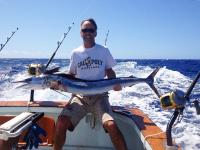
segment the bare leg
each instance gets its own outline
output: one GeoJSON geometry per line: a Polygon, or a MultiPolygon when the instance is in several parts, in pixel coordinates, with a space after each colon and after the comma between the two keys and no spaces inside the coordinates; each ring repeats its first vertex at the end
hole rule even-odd
{"type": "Polygon", "coordinates": [[[62,150],[62,148],[65,143],[66,137],[66,133],[68,128],[73,126],[69,118],[65,116],[59,116],[56,124],[56,128],[55,132],[54,141],[53,149],[56,150],[62,150]]]}
{"type": "Polygon", "coordinates": [[[106,121],[103,126],[104,126],[104,127],[108,132],[110,136],[112,142],[116,150],[128,150],[123,136],[121,132],[114,121],[106,121]]]}

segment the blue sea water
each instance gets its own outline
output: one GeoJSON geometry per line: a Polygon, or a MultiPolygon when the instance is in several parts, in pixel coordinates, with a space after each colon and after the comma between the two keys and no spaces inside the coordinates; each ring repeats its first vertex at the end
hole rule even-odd
{"type": "MultiPolygon", "coordinates": [[[[171,70],[175,70],[189,77],[193,77],[197,74],[200,69],[200,60],[189,60],[185,59],[181,60],[182,59],[177,60],[157,59],[117,59],[117,61],[118,63],[123,62],[137,62],[138,65],[145,66],[149,66],[153,68],[158,67],[165,67],[171,70]]],[[[5,72],[6,73],[10,73],[10,75],[26,70],[28,65],[32,63],[45,64],[48,62],[48,59],[0,59],[0,72],[1,74],[5,72]]],[[[65,59],[56,59],[52,61],[61,67],[64,67],[69,65],[69,60],[65,59]]]]}
{"type": "MultiPolygon", "coordinates": [[[[178,89],[186,92],[192,81],[200,70],[200,60],[183,60],[145,59],[146,60],[139,59],[117,59],[117,65],[112,69],[114,69],[118,77],[123,76],[128,76],[133,75],[137,77],[147,77],[155,68],[160,67],[160,69],[155,78],[155,85],[161,95],[172,91],[173,90],[178,89]]],[[[161,129],[165,130],[168,122],[172,114],[172,111],[163,111],[160,105],[159,99],[146,84],[139,84],[132,87],[128,87],[119,92],[110,91],[110,96],[109,100],[112,105],[117,105],[129,107],[137,107],[146,113],[161,129]]],[[[29,100],[30,96],[30,91],[15,88],[16,86],[12,84],[12,81],[20,80],[29,77],[27,71],[28,65],[32,63],[41,64],[46,64],[48,61],[48,59],[0,59],[0,100],[29,100]]],[[[174,127],[172,133],[173,137],[178,144],[181,145],[183,150],[200,150],[200,116],[197,116],[194,107],[188,103],[184,112],[184,116],[181,123],[178,127],[174,127]]],[[[35,100],[56,100],[67,99],[71,96],[67,93],[64,92],[65,96],[59,94],[49,89],[38,91],[35,92],[35,100]]],[[[60,71],[67,72],[69,63],[69,60],[65,59],[56,59],[51,62],[50,68],[57,66],[61,67],[60,71]]],[[[191,102],[195,100],[200,100],[200,79],[196,85],[192,92],[191,97],[191,102]]]]}
{"type": "Polygon", "coordinates": [[[180,59],[176,60],[176,59],[144,59],[135,59],[133,60],[129,59],[123,60],[125,59],[119,59],[121,60],[117,60],[117,62],[133,61],[137,62],[138,65],[145,66],[149,66],[153,68],[158,67],[165,67],[171,70],[174,70],[179,72],[186,76],[190,77],[192,78],[196,76],[196,75],[200,70],[200,60],[196,60],[180,59]]]}
{"type": "MultiPolygon", "coordinates": [[[[135,74],[135,70],[141,71],[145,71],[148,67],[150,68],[154,68],[158,67],[167,69],[171,71],[175,71],[191,79],[191,80],[195,78],[196,74],[200,71],[200,60],[176,60],[156,59],[117,59],[117,66],[115,70],[117,74],[118,75],[125,76],[127,72],[131,73],[129,75],[135,74]]],[[[27,72],[28,65],[33,63],[36,64],[46,64],[48,61],[48,59],[0,59],[0,90],[4,89],[5,85],[5,83],[9,82],[16,78],[16,75],[23,74],[27,72]]],[[[53,60],[49,68],[57,66],[58,66],[65,69],[62,70],[66,71],[68,68],[66,67],[70,64],[68,59],[57,59],[53,60]]]]}

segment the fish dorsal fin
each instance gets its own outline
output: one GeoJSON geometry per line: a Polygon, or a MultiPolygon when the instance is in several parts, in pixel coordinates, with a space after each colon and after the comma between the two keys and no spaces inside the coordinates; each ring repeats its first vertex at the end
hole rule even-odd
{"type": "Polygon", "coordinates": [[[88,82],[88,80],[81,79],[77,78],[70,74],[62,73],[57,73],[54,75],[57,75],[61,77],[65,78],[76,81],[88,82]]]}
{"type": "Polygon", "coordinates": [[[80,79],[79,79],[70,74],[62,73],[58,73],[54,74],[57,75],[61,77],[66,78],[73,80],[82,80],[80,79]]]}
{"type": "Polygon", "coordinates": [[[93,80],[86,80],[74,77],[73,75],[64,73],[57,73],[53,75],[58,75],[58,76],[72,80],[76,81],[85,82],[94,82],[99,81],[110,80],[112,79],[107,79],[93,80]]]}
{"type": "Polygon", "coordinates": [[[49,70],[47,70],[43,73],[46,74],[51,74],[55,73],[59,71],[60,67],[56,67],[49,70]]]}

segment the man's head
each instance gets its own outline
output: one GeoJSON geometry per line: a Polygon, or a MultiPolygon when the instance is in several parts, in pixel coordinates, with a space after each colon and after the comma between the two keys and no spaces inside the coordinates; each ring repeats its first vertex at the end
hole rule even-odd
{"type": "Polygon", "coordinates": [[[83,39],[84,44],[86,47],[90,47],[94,46],[95,42],[95,38],[97,34],[97,26],[95,21],[93,20],[95,19],[88,18],[90,19],[83,20],[81,23],[81,36],[83,39]]]}

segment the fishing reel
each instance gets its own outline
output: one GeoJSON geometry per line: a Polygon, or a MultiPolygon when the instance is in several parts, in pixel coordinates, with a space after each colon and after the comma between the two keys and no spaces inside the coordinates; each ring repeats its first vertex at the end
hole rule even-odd
{"type": "Polygon", "coordinates": [[[167,93],[161,96],[160,99],[161,105],[164,110],[168,109],[183,108],[185,106],[187,99],[185,97],[185,93],[183,91],[179,90],[174,90],[176,91],[173,91],[169,93],[167,93]]]}
{"type": "Polygon", "coordinates": [[[47,70],[45,65],[41,64],[30,64],[28,67],[28,72],[29,74],[34,76],[38,76],[42,74],[52,74],[56,72],[58,72],[60,67],[55,67],[47,70]]]}
{"type": "Polygon", "coordinates": [[[33,75],[37,76],[45,72],[45,66],[41,64],[29,64],[28,67],[28,73],[31,75],[33,75]]]}
{"type": "MultiPolygon", "coordinates": [[[[184,112],[186,102],[190,102],[190,100],[189,98],[192,91],[197,82],[200,77],[200,72],[198,72],[198,73],[188,89],[184,94],[184,92],[180,90],[176,90],[169,93],[165,94],[161,96],[160,95],[160,100],[162,108],[166,110],[167,109],[174,109],[174,112],[170,119],[169,124],[168,122],[166,130],[167,144],[167,149],[177,149],[179,148],[175,148],[177,147],[173,145],[173,142],[171,133],[173,125],[178,117],[178,123],[180,122],[183,116],[183,110],[184,112]]],[[[196,110],[197,115],[200,115],[200,109],[199,102],[200,101],[196,100],[192,103],[194,103],[194,108],[195,106],[196,110]]]]}
{"type": "MultiPolygon", "coordinates": [[[[160,95],[160,100],[162,108],[166,110],[167,109],[177,109],[181,108],[180,109],[184,108],[184,107],[186,103],[186,102],[190,102],[190,101],[189,97],[193,89],[197,82],[200,77],[200,72],[198,72],[198,73],[188,89],[184,94],[184,92],[180,90],[176,90],[169,93],[165,94],[161,96],[160,95]]],[[[194,103],[194,107],[196,108],[196,111],[199,116],[200,112],[200,109],[199,102],[200,101],[196,100],[192,103],[194,103]]]]}

